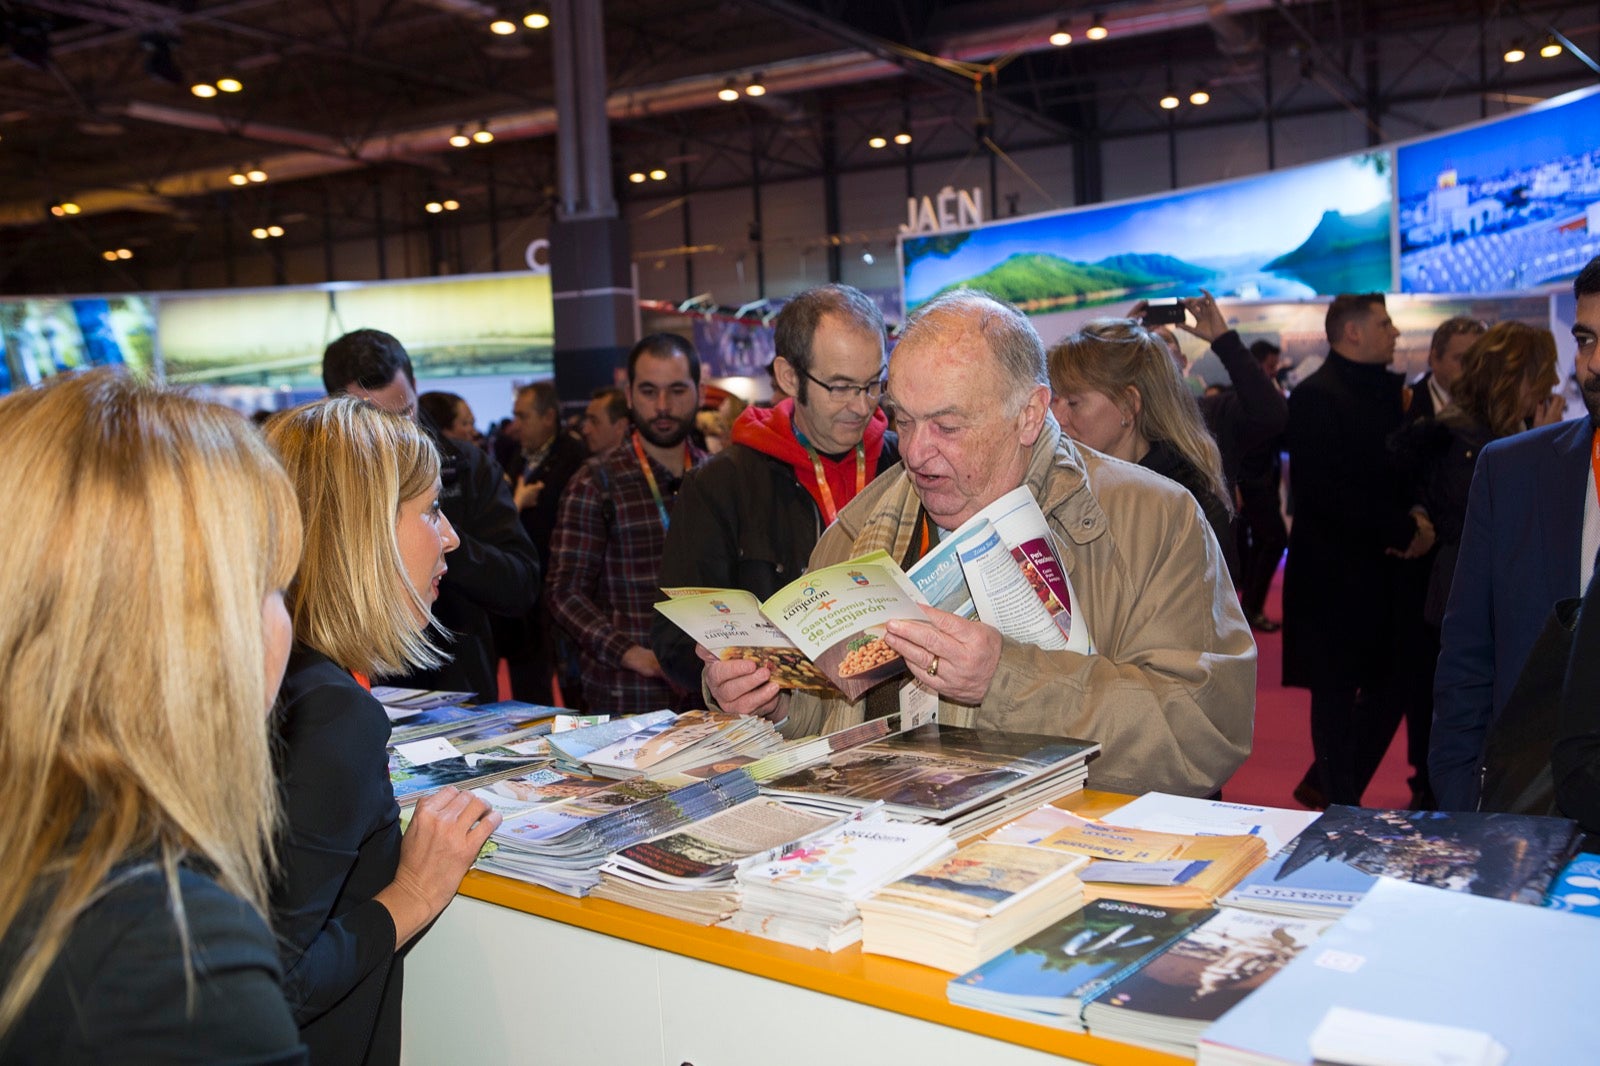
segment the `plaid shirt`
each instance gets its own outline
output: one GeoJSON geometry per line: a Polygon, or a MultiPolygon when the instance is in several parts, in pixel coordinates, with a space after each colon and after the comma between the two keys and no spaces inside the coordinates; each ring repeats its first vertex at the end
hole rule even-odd
{"type": "MultiPolygon", "coordinates": [[[[622,656],[634,644],[648,648],[654,603],[662,599],[658,580],[665,535],[658,509],[629,439],[617,448],[586,463],[570,480],[562,496],[552,546],[545,600],[553,617],[574,638],[580,653],[585,698],[592,712],[633,714],[663,708],[683,710],[701,703],[700,692],[682,692],[663,679],[646,678],[621,666],[622,656]]],[[[650,463],[669,516],[681,482],[652,459],[650,463]]],[[[692,466],[705,462],[708,455],[690,446],[692,466]]]]}

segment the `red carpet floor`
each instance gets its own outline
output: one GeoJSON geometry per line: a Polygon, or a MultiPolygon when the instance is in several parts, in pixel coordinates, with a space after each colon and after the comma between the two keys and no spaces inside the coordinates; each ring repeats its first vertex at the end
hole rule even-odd
{"type": "MultiPolygon", "coordinates": [[[[1256,632],[1258,670],[1254,741],[1251,755],[1223,788],[1224,800],[1270,806],[1299,808],[1291,794],[1311,761],[1308,690],[1281,686],[1282,634],[1256,632]]],[[[1409,805],[1409,767],[1406,761],[1404,731],[1402,727],[1362,800],[1366,807],[1403,808],[1409,805]]],[[[1267,615],[1281,620],[1281,567],[1268,597],[1267,615]]]]}

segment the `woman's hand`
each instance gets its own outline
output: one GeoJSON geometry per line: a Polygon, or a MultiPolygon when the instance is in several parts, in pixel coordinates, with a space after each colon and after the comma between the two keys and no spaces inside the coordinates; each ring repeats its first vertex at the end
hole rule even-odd
{"type": "Polygon", "coordinates": [[[375,896],[389,910],[396,927],[396,951],[405,945],[442,912],[454,896],[461,881],[491,834],[501,824],[501,815],[476,796],[448,786],[417,802],[409,827],[403,836],[399,865],[393,881],[375,896]]]}

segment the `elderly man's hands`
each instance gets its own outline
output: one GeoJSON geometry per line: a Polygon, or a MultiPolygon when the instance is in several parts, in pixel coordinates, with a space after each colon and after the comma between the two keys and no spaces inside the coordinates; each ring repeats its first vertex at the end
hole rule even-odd
{"type": "Polygon", "coordinates": [[[787,717],[786,698],[768,668],[754,661],[742,659],[722,660],[703,646],[696,645],[696,655],[707,664],[704,674],[707,687],[715,701],[722,709],[731,713],[764,717],[780,722],[787,717]]]}
{"type": "Polygon", "coordinates": [[[961,704],[978,705],[986,694],[998,666],[1002,644],[1000,633],[991,626],[923,605],[922,610],[929,620],[927,624],[904,620],[891,620],[886,625],[888,645],[907,661],[912,675],[943,698],[961,704]]]}

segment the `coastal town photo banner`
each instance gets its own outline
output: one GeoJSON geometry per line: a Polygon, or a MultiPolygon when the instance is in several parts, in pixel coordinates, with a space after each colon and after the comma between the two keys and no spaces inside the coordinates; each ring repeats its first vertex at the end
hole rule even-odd
{"type": "Polygon", "coordinates": [[[900,239],[904,290],[907,313],[944,291],[961,287],[982,289],[1017,304],[1032,316],[1110,305],[1120,309],[1138,299],[1195,294],[1202,286],[1218,295],[1249,299],[1301,299],[1352,291],[1387,291],[1393,289],[1391,152],[1374,151],[1161,195],[900,239]]]}

